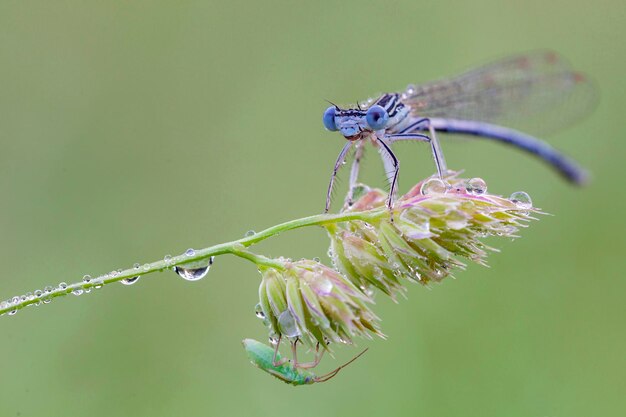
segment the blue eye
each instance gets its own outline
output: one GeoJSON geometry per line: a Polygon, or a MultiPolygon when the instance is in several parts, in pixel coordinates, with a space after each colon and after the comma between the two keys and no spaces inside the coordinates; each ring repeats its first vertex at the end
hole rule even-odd
{"type": "Polygon", "coordinates": [[[378,105],[374,105],[367,110],[366,117],[366,121],[369,126],[374,130],[378,130],[383,129],[386,125],[389,118],[387,113],[384,108],[378,105]]]}
{"type": "Polygon", "coordinates": [[[336,131],[338,130],[336,126],[335,119],[335,108],[336,107],[332,106],[327,108],[323,115],[323,123],[325,128],[330,131],[336,131]]]}

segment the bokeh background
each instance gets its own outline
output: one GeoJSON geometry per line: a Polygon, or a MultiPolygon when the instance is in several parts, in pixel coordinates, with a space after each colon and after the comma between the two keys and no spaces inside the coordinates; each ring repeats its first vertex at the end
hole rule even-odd
{"type": "MultiPolygon", "coordinates": [[[[595,179],[587,189],[571,188],[536,160],[496,144],[469,140],[443,143],[450,166],[485,179],[493,193],[529,192],[536,205],[551,213],[491,257],[489,269],[474,266],[431,290],[412,286],[407,300],[396,305],[380,298],[377,307],[389,340],[360,343],[371,350],[330,383],[294,389],[250,366],[239,341],[246,336],[265,341],[265,329],[253,313],[259,276],[252,263],[220,256],[207,278],[191,284],[170,273],[156,274],[131,287],[113,285],[89,295],[67,298],[0,319],[0,416],[7,416],[342,416],[623,416],[626,411],[626,344],[624,294],[624,128],[626,53],[624,46],[626,7],[622,1],[574,2],[564,0],[496,1],[281,2],[147,1],[4,1],[0,2],[0,248],[0,298],[83,277],[241,237],[245,232],[321,211],[332,163],[344,142],[321,127],[324,98],[346,104],[414,82],[450,75],[511,53],[547,47],[558,51],[596,80],[603,98],[591,118],[549,139],[590,169],[595,179]]],[[[328,242],[321,230],[313,228],[292,232],[256,247],[260,253],[274,256],[325,258],[328,242]]],[[[396,147],[402,161],[401,191],[434,171],[427,146],[408,144],[396,147]]],[[[373,156],[365,161],[364,178],[370,185],[384,186],[381,163],[373,156]]],[[[327,357],[320,367],[325,372],[354,354],[357,349],[338,348],[335,361],[327,357]]]]}

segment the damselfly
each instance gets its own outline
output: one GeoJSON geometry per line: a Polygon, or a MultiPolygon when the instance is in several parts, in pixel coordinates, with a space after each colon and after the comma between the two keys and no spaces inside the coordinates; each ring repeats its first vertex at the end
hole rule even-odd
{"type": "Polygon", "coordinates": [[[437,136],[438,132],[468,135],[494,140],[513,146],[536,156],[554,168],[566,179],[575,184],[583,184],[588,174],[578,164],[549,145],[530,134],[548,133],[578,121],[594,108],[597,96],[594,86],[585,75],[572,70],[566,61],[553,52],[538,51],[504,59],[452,78],[416,85],[410,85],[402,93],[388,93],[349,108],[332,105],[324,112],[323,123],[327,130],[340,132],[348,141],[340,152],[334,167],[327,193],[326,212],[330,208],[331,194],[336,175],[351,149],[356,148],[350,176],[350,186],[346,202],[351,206],[353,189],[357,181],[364,143],[371,142],[380,152],[388,177],[390,189],[387,205],[391,210],[397,189],[399,162],[391,148],[392,143],[409,140],[429,142],[438,175],[442,179],[448,169],[437,136]]]}

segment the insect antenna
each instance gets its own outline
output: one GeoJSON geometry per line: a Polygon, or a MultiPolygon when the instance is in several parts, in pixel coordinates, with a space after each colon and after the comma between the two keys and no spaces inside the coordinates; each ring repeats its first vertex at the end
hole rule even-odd
{"type": "Polygon", "coordinates": [[[350,360],[337,368],[334,370],[324,375],[320,376],[316,378],[315,382],[325,382],[329,380],[338,374],[340,370],[348,366],[349,365],[365,353],[368,349],[369,348],[367,348],[350,360]]]}
{"type": "Polygon", "coordinates": [[[323,100],[325,101],[332,105],[337,109],[335,110],[340,110],[340,107],[334,103],[329,100],[325,99],[323,100]]]}

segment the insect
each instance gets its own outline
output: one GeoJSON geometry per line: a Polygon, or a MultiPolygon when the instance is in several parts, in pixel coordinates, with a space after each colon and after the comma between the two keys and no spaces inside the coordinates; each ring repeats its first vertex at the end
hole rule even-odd
{"type": "Polygon", "coordinates": [[[245,349],[251,362],[260,369],[287,383],[295,386],[304,385],[308,385],[320,382],[325,382],[332,378],[342,369],[357,359],[367,351],[367,348],[346,363],[324,375],[318,376],[307,370],[302,366],[296,366],[291,362],[281,358],[281,355],[275,351],[275,349],[253,339],[244,339],[242,342],[245,349]]]}
{"type": "Polygon", "coordinates": [[[403,93],[386,93],[350,108],[342,108],[333,104],[323,113],[323,124],[327,130],[340,132],[347,141],[336,160],[328,189],[325,212],[329,211],[334,181],[350,150],[355,148],[346,205],[352,205],[352,193],[357,181],[364,143],[371,142],[379,151],[387,173],[390,189],[387,205],[391,211],[398,181],[399,161],[390,147],[397,141],[421,141],[429,143],[438,175],[442,179],[448,169],[437,136],[439,132],[468,135],[493,140],[513,146],[539,158],[551,166],[567,180],[578,185],[586,182],[587,172],[575,162],[546,143],[531,135],[537,133],[548,133],[573,123],[590,113],[595,106],[597,95],[594,85],[585,75],[571,70],[569,64],[554,52],[537,51],[526,54],[510,57],[470,71],[456,77],[417,85],[409,85],[403,93]],[[527,134],[515,129],[523,129],[527,134]]]}

